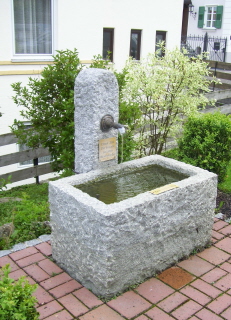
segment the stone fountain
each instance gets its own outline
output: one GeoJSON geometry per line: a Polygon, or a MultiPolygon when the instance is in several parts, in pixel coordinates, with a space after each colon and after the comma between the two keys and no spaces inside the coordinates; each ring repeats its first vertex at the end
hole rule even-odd
{"type": "Polygon", "coordinates": [[[49,194],[51,214],[52,236],[52,254],[57,263],[73,277],[97,295],[105,297],[110,297],[125,290],[131,285],[144,280],[165,269],[191,253],[195,249],[204,247],[210,243],[216,198],[217,182],[217,176],[211,172],[171,159],[155,155],[117,165],[117,129],[122,127],[117,123],[118,117],[118,87],[115,77],[111,72],[99,69],[87,69],[81,72],[76,79],[75,92],[75,171],[80,174],[51,182],[49,186],[49,194]],[[182,174],[183,178],[114,203],[107,204],[79,189],[78,186],[91,182],[98,181],[118,176],[124,176],[154,165],[182,174]]]}

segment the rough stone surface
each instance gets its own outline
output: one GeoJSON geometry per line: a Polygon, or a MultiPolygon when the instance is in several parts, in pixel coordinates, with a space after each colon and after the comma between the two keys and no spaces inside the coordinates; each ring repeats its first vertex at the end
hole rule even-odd
{"type": "Polygon", "coordinates": [[[210,242],[216,202],[217,184],[217,176],[205,170],[170,159],[155,155],[117,165],[103,170],[101,169],[50,182],[49,187],[52,233],[52,251],[53,257],[61,267],[65,269],[70,275],[96,294],[105,297],[110,297],[132,285],[165,269],[192,252],[196,248],[205,246],[210,242]],[[155,164],[187,174],[189,177],[176,183],[178,188],[156,195],[146,192],[120,202],[107,205],[74,187],[76,185],[112,174],[125,174],[130,171],[151,164],[155,164]]]}
{"type": "Polygon", "coordinates": [[[119,114],[118,107],[118,83],[113,73],[107,70],[91,68],[93,69],[85,69],[80,72],[76,79],[74,92],[75,106],[75,169],[76,173],[82,173],[116,164],[118,160],[116,155],[115,159],[107,161],[99,162],[99,153],[98,148],[99,140],[118,136],[117,129],[111,129],[106,133],[101,131],[100,126],[100,122],[102,117],[108,114],[112,116],[117,123],[119,114]]]}
{"type": "Polygon", "coordinates": [[[1,226],[0,227],[0,239],[9,237],[13,232],[14,230],[14,224],[12,223],[9,223],[5,224],[1,226]]]}

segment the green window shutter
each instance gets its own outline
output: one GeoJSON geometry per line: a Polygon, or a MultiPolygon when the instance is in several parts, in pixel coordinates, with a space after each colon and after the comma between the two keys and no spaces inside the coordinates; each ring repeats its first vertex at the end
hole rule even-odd
{"type": "Polygon", "coordinates": [[[221,28],[222,21],[223,7],[224,6],[217,6],[216,18],[215,25],[216,28],[219,29],[221,28]]]}
{"type": "Polygon", "coordinates": [[[203,28],[204,24],[204,17],[205,7],[199,7],[198,22],[198,28],[203,28]]]}

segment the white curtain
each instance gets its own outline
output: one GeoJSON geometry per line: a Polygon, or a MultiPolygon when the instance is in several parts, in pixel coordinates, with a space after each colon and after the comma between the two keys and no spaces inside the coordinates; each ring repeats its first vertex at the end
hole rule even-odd
{"type": "Polygon", "coordinates": [[[51,0],[14,0],[14,14],[15,36],[15,53],[20,54],[52,54],[52,30],[51,7],[51,0]]]}

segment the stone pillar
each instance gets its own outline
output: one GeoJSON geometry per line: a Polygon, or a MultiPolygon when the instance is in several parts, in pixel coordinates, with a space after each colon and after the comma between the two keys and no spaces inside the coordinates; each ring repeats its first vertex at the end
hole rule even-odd
{"type": "Polygon", "coordinates": [[[100,127],[102,117],[106,115],[110,115],[114,118],[115,122],[118,122],[119,111],[118,108],[118,85],[117,80],[113,73],[107,70],[90,68],[92,69],[83,69],[76,78],[74,91],[75,111],[75,173],[84,173],[89,171],[114,165],[118,163],[118,145],[117,141],[118,134],[117,130],[112,128],[108,132],[103,132],[100,127]]]}

